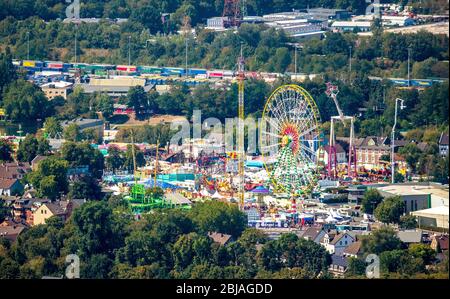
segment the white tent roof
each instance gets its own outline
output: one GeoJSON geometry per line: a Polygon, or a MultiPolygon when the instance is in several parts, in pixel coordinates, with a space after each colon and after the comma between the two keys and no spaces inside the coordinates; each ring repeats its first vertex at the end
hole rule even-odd
{"type": "Polygon", "coordinates": [[[221,195],[220,195],[217,190],[212,196],[212,198],[215,198],[220,199],[225,197],[221,195]]]}
{"type": "Polygon", "coordinates": [[[412,212],[412,215],[417,216],[425,217],[436,216],[449,216],[449,207],[447,206],[437,206],[439,207],[435,207],[418,211],[412,212]]]}

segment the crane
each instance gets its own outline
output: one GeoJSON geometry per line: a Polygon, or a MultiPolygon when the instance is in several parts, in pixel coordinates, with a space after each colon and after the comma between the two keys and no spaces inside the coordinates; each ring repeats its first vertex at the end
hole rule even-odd
{"type": "Polygon", "coordinates": [[[244,186],[245,182],[244,167],[245,152],[244,145],[244,95],[245,67],[245,61],[243,55],[243,48],[241,42],[240,56],[238,59],[238,122],[238,172],[240,180],[238,189],[239,197],[239,203],[242,210],[244,206],[244,186]]]}
{"type": "Polygon", "coordinates": [[[190,28],[190,21],[191,23],[190,17],[186,15],[183,19],[183,27],[185,43],[185,78],[187,79],[189,74],[188,69],[188,40],[190,28]]]}

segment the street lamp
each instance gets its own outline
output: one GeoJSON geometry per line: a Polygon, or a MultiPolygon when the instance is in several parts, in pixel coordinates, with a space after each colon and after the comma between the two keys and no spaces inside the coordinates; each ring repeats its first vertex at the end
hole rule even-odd
{"type": "Polygon", "coordinates": [[[349,82],[351,86],[352,84],[352,46],[349,46],[349,82]]]}
{"type": "Polygon", "coordinates": [[[29,43],[30,32],[29,31],[25,34],[27,34],[27,60],[29,60],[29,54],[30,50],[29,43]]]}
{"type": "Polygon", "coordinates": [[[402,110],[407,107],[404,104],[404,100],[399,98],[395,98],[395,109],[394,124],[392,129],[391,142],[391,181],[393,185],[395,182],[395,160],[394,156],[395,142],[395,130],[397,123],[397,118],[398,104],[400,101],[400,109],[402,110]]]}
{"type": "Polygon", "coordinates": [[[294,45],[294,49],[295,53],[294,51],[295,68],[294,72],[295,78],[296,80],[297,78],[297,44],[294,45]]]}
{"type": "Polygon", "coordinates": [[[411,49],[412,51],[411,46],[409,46],[408,49],[408,62],[407,66],[408,70],[407,69],[408,73],[408,88],[410,85],[410,65],[411,49]]]}
{"type": "Polygon", "coordinates": [[[131,63],[131,35],[129,35],[128,38],[128,64],[130,67],[131,63]]]}

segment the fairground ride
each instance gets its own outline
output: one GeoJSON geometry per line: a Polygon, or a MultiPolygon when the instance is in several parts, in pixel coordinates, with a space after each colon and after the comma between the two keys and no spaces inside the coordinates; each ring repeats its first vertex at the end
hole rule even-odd
{"type": "MultiPolygon", "coordinates": [[[[138,183],[138,175],[137,171],[135,153],[134,136],[134,132],[131,130],[132,147],[133,165],[134,183],[131,189],[131,193],[123,198],[128,201],[130,205],[131,210],[133,214],[138,215],[149,212],[154,209],[174,208],[177,206],[165,198],[164,196],[160,197],[155,196],[152,192],[146,192],[145,185],[138,183]]],[[[158,172],[158,158],[159,140],[158,140],[156,149],[155,162],[154,177],[153,188],[158,186],[157,178],[158,172]]]]}
{"type": "Polygon", "coordinates": [[[320,146],[320,118],[317,106],[311,95],[303,88],[297,85],[285,85],[276,89],[271,95],[265,105],[260,126],[260,147],[264,162],[264,166],[269,176],[275,191],[293,196],[298,196],[310,193],[317,184],[319,173],[317,156],[316,152],[320,146]]]}
{"type": "Polygon", "coordinates": [[[326,95],[331,98],[334,102],[336,106],[339,116],[331,116],[330,135],[328,151],[328,157],[327,170],[328,178],[333,179],[338,179],[339,175],[337,157],[336,143],[335,136],[335,121],[340,120],[343,124],[345,128],[348,120],[350,122],[350,132],[349,141],[348,158],[347,173],[348,177],[352,178],[356,178],[357,176],[356,151],[354,141],[354,117],[350,116],[345,116],[342,111],[337,100],[337,95],[339,91],[338,87],[334,85],[330,82],[325,84],[327,85],[326,95]]]}

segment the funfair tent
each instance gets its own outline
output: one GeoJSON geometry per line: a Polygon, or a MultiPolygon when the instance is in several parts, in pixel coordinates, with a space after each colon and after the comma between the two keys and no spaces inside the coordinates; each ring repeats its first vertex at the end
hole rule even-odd
{"type": "Polygon", "coordinates": [[[251,191],[253,193],[264,194],[268,194],[269,192],[269,190],[262,186],[258,186],[251,191]]]}

